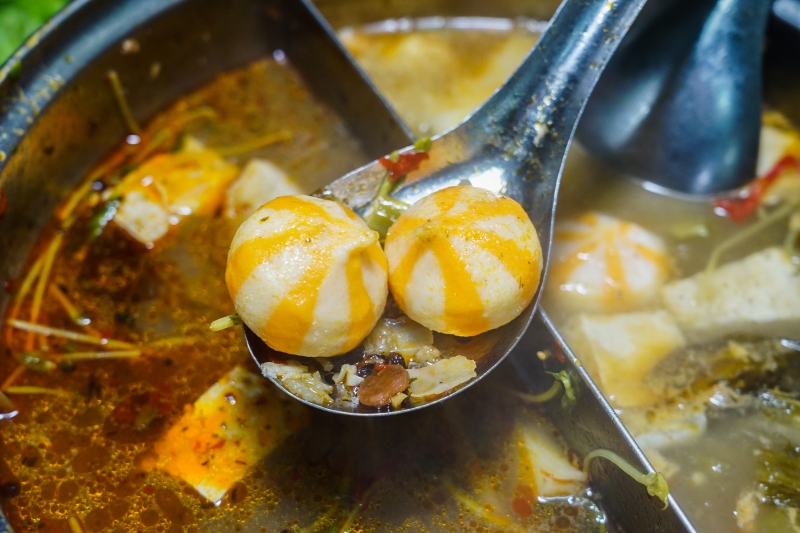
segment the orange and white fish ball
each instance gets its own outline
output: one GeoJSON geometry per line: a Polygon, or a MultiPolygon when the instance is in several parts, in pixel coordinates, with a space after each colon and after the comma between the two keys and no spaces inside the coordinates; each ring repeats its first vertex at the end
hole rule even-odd
{"type": "Polygon", "coordinates": [[[654,303],[658,298],[658,293],[670,274],[672,262],[666,247],[661,238],[634,223],[598,213],[589,212],[574,220],[559,224],[555,230],[552,259],[546,291],[547,302],[565,312],[620,312],[634,310],[654,303]]]}
{"type": "Polygon", "coordinates": [[[378,233],[370,229],[353,211],[334,202],[300,195],[279,197],[262,206],[239,227],[230,247],[226,271],[226,284],[240,318],[273,349],[290,354],[313,357],[326,357],[344,353],[356,347],[369,333],[383,312],[388,293],[386,258],[380,246],[378,233]]]}
{"type": "Polygon", "coordinates": [[[458,186],[440,190],[416,202],[389,228],[385,243],[385,250],[389,265],[389,284],[392,295],[403,311],[413,320],[435,331],[462,336],[473,336],[506,324],[520,314],[533,299],[540,281],[542,269],[542,252],[535,228],[521,206],[513,200],[476,187],[458,186]]]}

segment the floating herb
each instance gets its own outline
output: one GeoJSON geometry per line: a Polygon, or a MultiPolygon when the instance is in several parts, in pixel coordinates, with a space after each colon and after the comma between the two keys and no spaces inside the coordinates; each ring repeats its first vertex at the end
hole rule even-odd
{"type": "Polygon", "coordinates": [[[210,329],[215,332],[223,330],[234,326],[241,325],[242,321],[238,315],[239,314],[232,314],[213,321],[210,325],[210,329]]]}
{"type": "Polygon", "coordinates": [[[617,454],[609,450],[603,449],[598,449],[589,453],[584,460],[584,471],[588,473],[589,471],[590,462],[597,457],[601,457],[612,462],[630,477],[639,483],[645,486],[649,495],[659,498],[664,504],[663,509],[667,509],[668,505],[669,488],[666,479],[660,472],[644,473],[640,472],[630,463],[617,454]]]}

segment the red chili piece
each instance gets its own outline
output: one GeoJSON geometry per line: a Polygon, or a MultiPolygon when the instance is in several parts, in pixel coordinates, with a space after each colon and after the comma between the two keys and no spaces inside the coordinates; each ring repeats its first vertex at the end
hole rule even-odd
{"type": "Polygon", "coordinates": [[[560,362],[564,363],[565,359],[562,351],[562,347],[559,341],[554,341],[554,347],[553,354],[555,358],[556,359],[560,362]]]}
{"type": "Polygon", "coordinates": [[[725,199],[714,201],[714,207],[724,210],[728,217],[737,222],[744,220],[752,214],[757,208],[767,190],[784,171],[794,168],[800,168],[800,160],[792,156],[785,156],[766,174],[756,179],[748,188],[742,197],[733,199],[725,199]]]}
{"type": "Polygon", "coordinates": [[[3,188],[0,188],[0,221],[2,220],[7,210],[8,206],[8,200],[6,196],[3,188]]]}
{"type": "Polygon", "coordinates": [[[423,161],[429,159],[429,154],[426,152],[408,152],[410,153],[400,154],[396,162],[392,161],[389,156],[385,156],[379,159],[379,163],[388,170],[390,182],[394,182],[411,172],[417,170],[423,161]]]}
{"type": "Polygon", "coordinates": [[[517,497],[512,500],[512,510],[522,518],[525,519],[529,518],[532,514],[532,510],[531,506],[527,500],[521,497],[517,497]]]}
{"type": "Polygon", "coordinates": [[[524,519],[529,518],[533,513],[532,503],[537,499],[532,489],[526,485],[518,485],[515,493],[520,494],[512,500],[512,510],[517,514],[524,519]]]}

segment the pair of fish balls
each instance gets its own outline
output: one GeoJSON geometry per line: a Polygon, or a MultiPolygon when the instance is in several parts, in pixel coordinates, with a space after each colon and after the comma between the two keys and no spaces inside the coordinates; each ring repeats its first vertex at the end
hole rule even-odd
{"type": "Polygon", "coordinates": [[[345,353],[361,344],[383,313],[389,290],[407,317],[435,331],[460,336],[473,336],[506,324],[520,314],[533,299],[541,277],[542,255],[536,231],[522,207],[513,200],[476,187],[460,186],[443,189],[416,202],[390,227],[382,250],[378,233],[372,230],[353,211],[334,202],[307,196],[282,196],[262,206],[240,226],[230,246],[225,281],[239,317],[275,351],[310,357],[326,357],[345,353]]]}

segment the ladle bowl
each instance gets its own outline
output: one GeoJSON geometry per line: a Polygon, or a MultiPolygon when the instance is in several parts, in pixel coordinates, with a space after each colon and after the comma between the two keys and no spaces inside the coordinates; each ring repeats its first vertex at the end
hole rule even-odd
{"type": "MultiPolygon", "coordinates": [[[[433,139],[429,160],[407,176],[404,186],[393,194],[396,198],[410,204],[437,190],[466,182],[512,198],[522,205],[536,228],[542,248],[545,273],[549,260],[557,194],[567,152],[580,115],[605,65],[644,4],[646,0],[593,0],[578,2],[568,0],[562,3],[539,41],[507,83],[460,126],[433,139]]],[[[416,410],[443,401],[478,381],[496,367],[515,346],[526,330],[538,305],[545,279],[543,275],[537,295],[523,313],[506,325],[457,343],[454,338],[437,338],[437,344],[455,342],[459,354],[476,361],[476,378],[445,396],[396,411],[359,410],[347,404],[327,407],[300,400],[326,411],[364,416],[381,416],[416,410]]],[[[322,192],[357,210],[366,205],[375,195],[385,170],[376,160],[332,182],[322,192]]],[[[270,349],[249,329],[245,328],[248,349],[259,364],[268,361],[270,349]]],[[[275,384],[294,397],[278,380],[272,379],[275,384]]],[[[414,149],[407,146],[400,154],[414,149]]]]}

